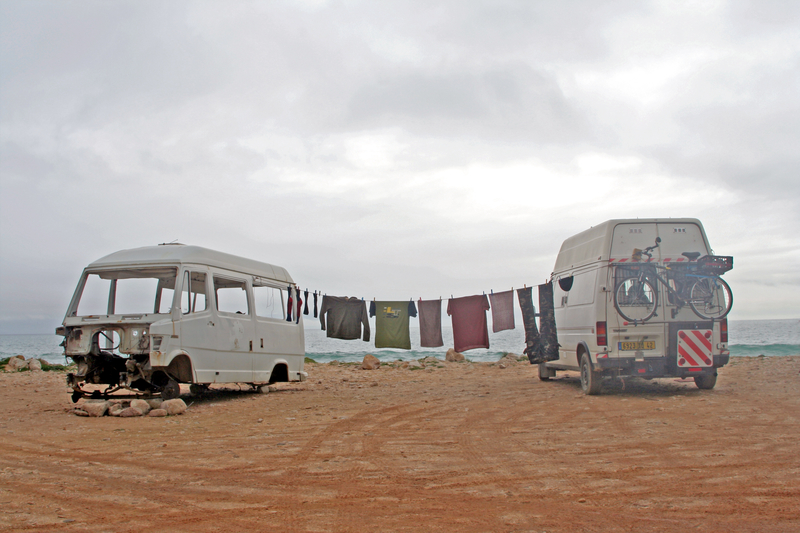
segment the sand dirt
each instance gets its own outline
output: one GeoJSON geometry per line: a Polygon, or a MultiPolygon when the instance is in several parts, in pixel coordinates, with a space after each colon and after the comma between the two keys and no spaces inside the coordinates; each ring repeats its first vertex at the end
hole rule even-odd
{"type": "Polygon", "coordinates": [[[800,532],[800,356],[775,358],[736,358],[721,371],[716,390],[700,391],[692,383],[669,379],[611,384],[601,396],[587,397],[580,390],[577,373],[559,373],[558,379],[540,383],[534,366],[521,362],[503,367],[482,363],[443,363],[416,371],[391,368],[365,371],[344,365],[306,365],[310,380],[269,394],[229,391],[196,398],[185,394],[187,414],[165,418],[81,418],[68,413],[72,406],[62,372],[0,374],[2,457],[0,461],[0,530],[118,532],[167,531],[525,531],[544,532],[715,531],[800,532]]]}

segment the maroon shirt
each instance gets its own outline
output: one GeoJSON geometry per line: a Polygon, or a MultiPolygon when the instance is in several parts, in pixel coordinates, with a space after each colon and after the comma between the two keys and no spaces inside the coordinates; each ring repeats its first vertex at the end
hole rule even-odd
{"type": "Polygon", "coordinates": [[[489,344],[486,311],[490,309],[489,303],[486,295],[473,296],[450,299],[448,303],[447,312],[452,318],[452,322],[454,342],[454,351],[459,352],[479,348],[489,348],[489,344]]]}

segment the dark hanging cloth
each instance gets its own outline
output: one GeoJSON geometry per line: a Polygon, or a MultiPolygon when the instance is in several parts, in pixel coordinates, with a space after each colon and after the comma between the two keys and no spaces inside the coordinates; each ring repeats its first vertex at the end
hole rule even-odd
{"type": "Polygon", "coordinates": [[[421,347],[441,347],[444,345],[442,336],[441,313],[441,300],[422,301],[421,298],[418,302],[419,313],[420,343],[421,347]]]}
{"type": "Polygon", "coordinates": [[[535,318],[535,309],[532,298],[532,287],[517,289],[517,295],[522,313],[525,332],[525,338],[526,346],[523,352],[528,358],[532,365],[541,362],[536,352],[539,345],[540,337],[535,318]]]}
{"type": "Polygon", "coordinates": [[[448,301],[447,313],[452,317],[452,322],[455,352],[461,352],[478,348],[489,348],[488,329],[486,313],[490,308],[488,299],[485,294],[475,296],[452,298],[448,301]]]}
{"type": "Polygon", "coordinates": [[[492,311],[493,331],[494,333],[515,328],[514,311],[514,301],[513,290],[496,293],[492,292],[489,296],[492,311]]]}
{"type": "Polygon", "coordinates": [[[353,297],[340,297],[324,295],[322,301],[319,316],[322,330],[327,330],[327,337],[348,340],[358,339],[361,335],[361,329],[363,324],[363,341],[370,341],[370,330],[366,304],[363,300],[353,297]],[[327,316],[327,329],[326,326],[326,314],[327,316]]]}
{"type": "Polygon", "coordinates": [[[287,316],[286,321],[291,322],[292,320],[293,301],[292,294],[292,288],[290,285],[287,290],[288,294],[287,309],[287,316]]]}
{"type": "Polygon", "coordinates": [[[304,316],[305,315],[309,315],[308,301],[309,297],[309,292],[307,288],[304,292],[305,303],[303,311],[304,316]]]}
{"type": "Polygon", "coordinates": [[[316,289],[313,294],[314,307],[314,311],[313,314],[314,318],[318,318],[318,310],[317,301],[318,295],[316,289]]]}
{"type": "Polygon", "coordinates": [[[295,321],[299,324],[301,313],[301,309],[303,302],[303,301],[300,296],[300,292],[297,288],[296,295],[297,299],[296,308],[296,312],[295,321]]]}
{"type": "Polygon", "coordinates": [[[554,295],[552,282],[539,285],[540,331],[541,329],[540,339],[539,362],[556,360],[559,358],[557,334],[554,313],[554,295]]]}
{"type": "Polygon", "coordinates": [[[375,328],[375,348],[394,348],[411,350],[409,326],[409,317],[417,317],[417,310],[413,301],[372,301],[370,305],[370,317],[376,317],[375,328]]]}

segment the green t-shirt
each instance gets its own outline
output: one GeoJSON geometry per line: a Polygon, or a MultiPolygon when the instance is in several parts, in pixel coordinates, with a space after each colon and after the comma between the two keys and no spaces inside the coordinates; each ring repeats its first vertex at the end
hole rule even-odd
{"type": "Polygon", "coordinates": [[[375,348],[388,348],[411,349],[409,326],[409,316],[417,317],[416,307],[413,301],[372,301],[370,307],[370,316],[376,316],[375,348]]]}

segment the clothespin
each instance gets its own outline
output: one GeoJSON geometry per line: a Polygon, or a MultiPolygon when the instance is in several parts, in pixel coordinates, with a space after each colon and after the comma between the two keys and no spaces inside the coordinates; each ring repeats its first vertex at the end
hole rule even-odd
{"type": "Polygon", "coordinates": [[[493,290],[494,289],[490,290],[490,292],[493,296],[493,290]]]}

